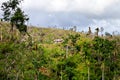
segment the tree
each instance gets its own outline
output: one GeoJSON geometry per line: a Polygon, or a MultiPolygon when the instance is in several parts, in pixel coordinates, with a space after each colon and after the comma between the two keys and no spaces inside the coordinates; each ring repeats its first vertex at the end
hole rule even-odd
{"type": "Polygon", "coordinates": [[[91,28],[90,26],[89,28],[88,35],[90,35],[92,33],[91,28]]]}
{"type": "MultiPolygon", "coordinates": [[[[3,38],[2,33],[3,33],[2,30],[2,26],[0,26],[0,33],[1,31],[0,35],[1,34],[0,39],[2,42],[2,36],[3,38]]],[[[1,24],[1,23],[0,22],[0,24],[1,24]]]]}
{"type": "Polygon", "coordinates": [[[95,35],[98,36],[99,30],[99,28],[94,29],[96,30],[96,31],[95,35]]]}
{"type": "Polygon", "coordinates": [[[16,25],[17,29],[21,32],[26,32],[27,30],[27,26],[25,24],[25,20],[26,22],[29,18],[28,19],[26,14],[25,16],[23,11],[22,13],[22,10],[19,8],[17,8],[16,12],[15,12],[13,17],[11,17],[11,22],[16,25]]]}
{"type": "Polygon", "coordinates": [[[102,27],[100,29],[102,37],[104,35],[102,34],[104,30],[104,28],[102,27]]]}
{"type": "Polygon", "coordinates": [[[84,57],[86,66],[87,64],[88,70],[88,80],[90,80],[90,58],[91,60],[90,55],[90,44],[86,42],[83,44],[83,51],[84,55],[83,53],[84,57]]]}
{"type": "Polygon", "coordinates": [[[68,55],[68,48],[71,54],[74,54],[79,51],[79,47],[80,46],[76,45],[77,40],[81,39],[80,38],[80,34],[77,34],[73,35],[68,35],[68,38],[64,39],[63,45],[66,49],[66,58],[68,55]]]}
{"type": "Polygon", "coordinates": [[[99,75],[97,76],[100,77],[100,75],[103,75],[101,77],[100,79],[104,80],[108,79],[106,80],[112,80],[113,78],[113,76],[114,72],[113,74],[112,70],[115,71],[113,67],[112,69],[112,64],[115,62],[111,59],[113,59],[112,56],[113,58],[112,54],[113,56],[113,52],[115,48],[115,42],[113,41],[107,40],[109,39],[103,39],[98,37],[94,37],[96,38],[92,41],[94,41],[93,48],[96,54],[93,55],[96,55],[92,57],[97,61],[96,66],[97,66],[98,64],[99,68],[95,70],[98,72],[102,72],[100,73],[102,74],[98,73],[95,73],[99,75]],[[101,71],[100,70],[101,68],[101,71]]]}
{"type": "Polygon", "coordinates": [[[75,32],[77,31],[77,27],[75,26],[73,27],[75,32]]]}
{"type": "Polygon", "coordinates": [[[107,32],[106,32],[105,31],[105,35],[111,37],[113,36],[109,33],[107,32]]]}
{"type": "Polygon", "coordinates": [[[26,32],[27,30],[26,26],[27,27],[26,25],[25,27],[25,21],[28,21],[30,19],[26,17],[28,16],[26,15],[24,15],[24,13],[19,6],[19,4],[22,3],[20,2],[24,0],[10,0],[6,2],[3,2],[1,7],[4,13],[3,15],[3,19],[6,21],[10,22],[11,24],[11,31],[13,31],[13,27],[16,26],[19,31],[22,32],[26,32]]]}

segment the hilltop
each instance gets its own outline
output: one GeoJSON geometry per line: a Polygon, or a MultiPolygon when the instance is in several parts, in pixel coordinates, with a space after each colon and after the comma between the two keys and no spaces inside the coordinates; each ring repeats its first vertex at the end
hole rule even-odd
{"type": "MultiPolygon", "coordinates": [[[[36,41],[50,43],[54,43],[51,41],[54,41],[54,39],[58,39],[67,37],[69,34],[75,34],[79,32],[69,31],[71,30],[66,30],[54,28],[46,28],[40,27],[28,26],[28,29],[27,29],[30,36],[32,37],[33,41],[36,41]]],[[[3,37],[5,37],[5,35],[6,35],[10,36],[9,32],[10,34],[10,24],[9,23],[1,22],[0,21],[0,26],[2,30],[3,37]]],[[[18,36],[18,38],[20,34],[18,30],[14,27],[14,36],[18,36]]]]}

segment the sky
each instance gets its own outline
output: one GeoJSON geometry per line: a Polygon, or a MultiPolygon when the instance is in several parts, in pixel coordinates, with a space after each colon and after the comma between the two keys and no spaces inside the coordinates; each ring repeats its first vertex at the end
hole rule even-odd
{"type": "MultiPolygon", "coordinates": [[[[104,28],[104,32],[108,32],[113,33],[111,32],[116,31],[120,32],[120,0],[24,0],[21,5],[20,5],[25,12],[29,17],[30,19],[28,24],[31,25],[45,27],[56,27],[54,26],[61,28],[69,29],[70,27],[77,26],[77,30],[80,31],[87,31],[89,26],[90,27],[91,27],[94,32],[95,28],[99,27],[99,28],[103,27],[104,28]]],[[[6,1],[8,0],[0,0],[0,6],[2,2],[6,1]]],[[[2,11],[0,11],[0,16],[2,15],[2,11]]]]}

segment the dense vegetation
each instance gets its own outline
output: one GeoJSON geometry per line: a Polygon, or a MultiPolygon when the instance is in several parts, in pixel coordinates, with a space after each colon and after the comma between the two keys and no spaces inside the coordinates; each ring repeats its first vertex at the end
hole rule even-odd
{"type": "Polygon", "coordinates": [[[11,35],[9,32],[10,28],[7,26],[11,26],[7,23],[5,23],[1,22],[1,26],[2,34],[0,34],[2,38],[0,42],[0,80],[119,80],[120,76],[120,37],[118,36],[108,37],[106,36],[102,37],[91,35],[94,37],[88,36],[90,35],[86,36],[83,32],[83,34],[81,33],[65,30],[44,28],[39,28],[29,27],[27,32],[31,35],[32,39],[30,39],[28,35],[23,35],[17,31],[17,29],[13,30],[16,35],[14,35],[12,41],[11,39],[11,35]],[[60,43],[54,43],[54,39],[57,39],[55,38],[60,38],[64,39],[64,41],[60,43]]]}
{"type": "MultiPolygon", "coordinates": [[[[24,0],[10,0],[7,2],[3,3],[2,8],[4,12],[4,21],[8,21],[7,22],[0,22],[0,80],[119,80],[120,78],[120,36],[118,35],[112,35],[106,32],[106,36],[99,36],[98,33],[100,31],[99,28],[96,28],[96,34],[92,34],[90,27],[88,33],[84,33],[76,32],[76,26],[74,26],[74,28],[70,30],[65,30],[48,28],[44,28],[26,27],[25,22],[29,19],[24,13],[19,6],[19,4],[24,0]],[[60,42],[55,42],[55,39],[63,40],[60,42]]],[[[103,27],[101,32],[102,34],[103,29],[103,27]]]]}

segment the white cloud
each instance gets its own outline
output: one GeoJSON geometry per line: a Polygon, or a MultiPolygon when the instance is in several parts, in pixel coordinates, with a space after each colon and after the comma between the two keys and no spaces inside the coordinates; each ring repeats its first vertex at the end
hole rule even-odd
{"type": "Polygon", "coordinates": [[[90,13],[98,15],[104,13],[106,9],[115,4],[119,2],[120,2],[120,0],[33,0],[35,1],[29,0],[24,0],[24,5],[23,3],[24,7],[25,7],[29,9],[31,8],[40,10],[44,10],[50,12],[74,12],[72,11],[76,12],[89,13],[90,13]]]}
{"type": "MultiPolygon", "coordinates": [[[[83,14],[87,14],[91,15],[89,14],[96,15],[101,15],[105,13],[106,13],[107,10],[114,5],[118,5],[116,4],[120,3],[120,0],[24,0],[24,2],[22,4],[22,9],[23,7],[25,11],[26,9],[29,10],[45,11],[50,12],[78,12],[83,14]]],[[[5,1],[8,1],[6,0],[0,0],[0,4],[5,1]]],[[[118,10],[119,8],[116,10],[114,9],[116,8],[112,8],[115,10],[113,11],[119,12],[118,10]]],[[[120,7],[119,5],[117,6],[116,7],[120,7]]]]}

